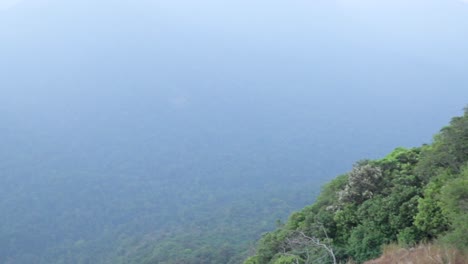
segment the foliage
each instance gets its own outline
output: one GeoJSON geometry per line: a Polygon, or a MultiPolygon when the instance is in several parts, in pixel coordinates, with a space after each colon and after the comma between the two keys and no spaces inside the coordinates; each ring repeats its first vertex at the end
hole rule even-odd
{"type": "Polygon", "coordinates": [[[22,184],[23,188],[31,192],[16,192],[16,186],[10,183],[4,178],[0,179],[5,184],[12,187],[0,193],[0,208],[3,213],[0,219],[0,263],[78,263],[140,263],[144,264],[161,263],[182,263],[186,264],[205,263],[240,263],[246,257],[250,242],[259,237],[261,233],[274,228],[274,220],[283,218],[295,207],[299,207],[298,201],[303,201],[301,206],[309,199],[314,186],[290,187],[291,193],[284,194],[283,189],[270,188],[268,192],[245,192],[242,200],[234,199],[238,195],[224,186],[217,188],[213,185],[184,180],[173,179],[173,183],[154,178],[133,177],[117,174],[83,173],[58,171],[44,176],[39,169],[38,173],[24,172],[42,179],[33,186],[22,184]]]}
{"type": "Polygon", "coordinates": [[[468,250],[468,167],[468,107],[463,116],[453,118],[449,126],[444,128],[435,136],[432,144],[410,149],[398,148],[382,159],[361,161],[356,164],[348,174],[337,177],[323,188],[315,203],[291,215],[288,221],[283,226],[272,232],[265,234],[259,242],[255,258],[258,264],[276,263],[277,259],[289,259],[285,263],[296,263],[297,260],[304,261],[304,254],[298,254],[297,249],[283,246],[288,242],[288,233],[303,232],[306,236],[317,237],[326,241],[336,254],[338,261],[345,262],[350,258],[360,263],[379,256],[384,245],[396,242],[406,246],[429,240],[437,239],[461,250],[468,250]],[[327,236],[321,235],[314,228],[318,223],[323,227],[327,236]],[[301,257],[295,260],[289,256],[301,257]]]}
{"type": "Polygon", "coordinates": [[[273,264],[303,264],[304,262],[304,261],[296,256],[287,255],[283,255],[274,260],[273,264]]]}
{"type": "Polygon", "coordinates": [[[362,163],[358,163],[348,175],[348,182],[345,188],[340,193],[340,201],[347,203],[351,203],[360,204],[366,200],[371,198],[381,189],[379,185],[382,181],[382,171],[379,167],[373,166],[370,164],[362,163]]]}
{"type": "Polygon", "coordinates": [[[451,225],[450,231],[442,239],[449,244],[454,245],[464,250],[468,250],[468,198],[468,166],[465,166],[461,173],[460,177],[452,180],[443,187],[441,191],[441,198],[444,207],[442,209],[447,216],[451,225]]]}
{"type": "Polygon", "coordinates": [[[439,234],[447,230],[449,224],[447,216],[442,209],[443,205],[441,200],[440,193],[442,188],[446,183],[446,177],[438,177],[437,179],[433,179],[426,187],[424,191],[424,197],[419,199],[418,204],[418,212],[415,217],[415,223],[416,227],[426,233],[429,238],[434,238],[439,234]]]}

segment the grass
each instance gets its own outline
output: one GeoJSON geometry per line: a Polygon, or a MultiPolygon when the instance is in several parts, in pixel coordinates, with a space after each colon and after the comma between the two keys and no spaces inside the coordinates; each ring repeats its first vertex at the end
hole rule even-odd
{"type": "Polygon", "coordinates": [[[365,262],[364,264],[468,264],[468,255],[452,248],[431,244],[421,244],[417,246],[409,249],[403,248],[397,245],[388,245],[384,247],[382,256],[377,259],[365,262]]]}

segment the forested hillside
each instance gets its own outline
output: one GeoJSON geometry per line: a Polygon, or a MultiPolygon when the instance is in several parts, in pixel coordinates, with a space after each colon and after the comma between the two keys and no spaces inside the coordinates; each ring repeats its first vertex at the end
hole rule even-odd
{"type": "MultiPolygon", "coordinates": [[[[46,160],[28,157],[35,154],[25,151],[22,159],[12,156],[21,153],[13,150],[9,156],[3,157],[0,167],[3,173],[1,178],[0,207],[2,214],[0,221],[0,263],[16,264],[49,263],[240,263],[245,256],[244,252],[259,234],[273,228],[276,219],[283,218],[293,210],[305,205],[315,187],[311,185],[303,186],[290,186],[288,194],[274,186],[257,193],[241,187],[230,189],[225,185],[210,179],[184,178],[165,181],[153,174],[137,173],[134,166],[115,171],[76,171],[63,169],[54,171],[46,160]],[[27,166],[14,165],[21,159],[27,166]]],[[[242,183],[238,181],[229,181],[230,186],[242,183]]],[[[55,156],[61,164],[61,157],[55,156]]]]}
{"type": "Polygon", "coordinates": [[[432,144],[410,149],[398,148],[382,159],[374,160],[364,160],[357,162],[351,171],[334,179],[324,187],[315,203],[291,215],[288,221],[280,226],[273,232],[265,234],[259,242],[255,255],[246,260],[244,264],[331,263],[345,262],[351,259],[359,263],[379,256],[382,252],[382,246],[395,242],[403,246],[411,246],[423,242],[434,242],[462,251],[468,251],[468,107],[463,116],[453,118],[449,126],[445,127],[435,136],[432,144]]]}

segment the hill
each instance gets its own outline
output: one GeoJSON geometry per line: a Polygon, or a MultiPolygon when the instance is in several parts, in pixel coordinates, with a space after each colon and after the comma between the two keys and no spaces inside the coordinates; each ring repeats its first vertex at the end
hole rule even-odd
{"type": "Polygon", "coordinates": [[[433,143],[412,149],[398,148],[382,159],[374,160],[364,160],[357,162],[351,171],[334,179],[324,187],[315,203],[291,215],[286,223],[280,225],[275,231],[265,234],[259,242],[254,255],[246,260],[244,264],[331,263],[342,263],[352,260],[359,263],[379,257],[382,253],[383,246],[394,243],[409,247],[422,242],[433,242],[463,252],[468,251],[468,174],[468,108],[465,108],[464,115],[452,119],[449,126],[444,127],[434,138],[433,143]]]}

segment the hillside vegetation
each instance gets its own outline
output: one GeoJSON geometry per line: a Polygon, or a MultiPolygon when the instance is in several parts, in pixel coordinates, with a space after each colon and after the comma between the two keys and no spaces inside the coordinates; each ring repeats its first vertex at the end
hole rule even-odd
{"type": "Polygon", "coordinates": [[[449,126],[445,127],[435,136],[432,144],[410,149],[398,148],[384,158],[377,160],[363,160],[356,163],[351,171],[334,179],[324,187],[315,203],[291,215],[287,222],[279,225],[275,231],[265,234],[258,243],[255,255],[247,259],[243,264],[334,263],[345,263],[350,260],[360,263],[380,256],[385,245],[396,243],[404,247],[410,247],[423,242],[433,242],[460,252],[466,252],[468,248],[468,175],[468,108],[465,108],[464,116],[452,118],[449,126]]]}

